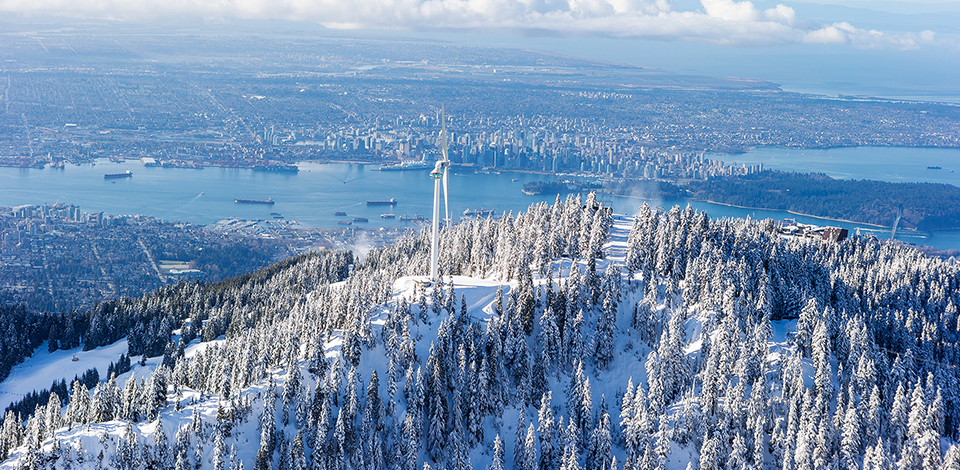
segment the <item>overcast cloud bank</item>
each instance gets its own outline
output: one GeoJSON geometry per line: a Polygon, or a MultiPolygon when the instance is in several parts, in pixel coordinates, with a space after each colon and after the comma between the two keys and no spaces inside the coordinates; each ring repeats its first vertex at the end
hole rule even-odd
{"type": "Polygon", "coordinates": [[[767,46],[785,44],[848,44],[858,48],[914,49],[937,42],[933,32],[893,33],[858,28],[846,22],[824,24],[798,18],[792,8],[781,4],[763,11],[749,1],[719,0],[701,0],[702,8],[694,11],[677,11],[665,0],[287,0],[16,0],[0,0],[0,12],[37,13],[45,12],[93,18],[142,21],[159,20],[167,21],[185,18],[307,21],[338,29],[380,29],[426,31],[453,29],[460,31],[503,30],[541,34],[598,36],[640,39],[693,41],[736,46],[767,46]]]}

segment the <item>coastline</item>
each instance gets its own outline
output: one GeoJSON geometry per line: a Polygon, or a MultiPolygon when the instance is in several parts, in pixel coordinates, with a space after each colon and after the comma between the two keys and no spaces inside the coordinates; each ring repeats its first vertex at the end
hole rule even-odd
{"type": "MultiPolygon", "coordinates": [[[[690,198],[683,198],[684,201],[708,203],[723,206],[749,210],[780,211],[794,215],[819,219],[853,224],[864,225],[881,229],[887,229],[892,230],[892,227],[879,225],[856,221],[819,216],[787,210],[772,208],[755,207],[745,206],[709,200],[690,198]]],[[[645,198],[637,196],[627,195],[618,195],[618,197],[632,198],[647,201],[657,201],[657,199],[645,198]]],[[[918,230],[902,228],[900,230],[906,230],[920,233],[918,230]]]]}
{"type": "MultiPolygon", "coordinates": [[[[892,230],[893,227],[847,219],[822,216],[782,209],[762,207],[745,206],[705,199],[681,197],[681,201],[706,203],[745,210],[768,211],[775,211],[784,212],[793,215],[826,221],[858,225],[879,230],[892,230]]],[[[374,166],[378,165],[370,162],[356,161],[331,161],[323,159],[299,160],[296,164],[340,164],[374,166]]],[[[509,173],[535,175],[560,175],[544,171],[508,169],[499,171],[509,173]]],[[[948,229],[933,231],[925,231],[912,228],[900,227],[898,230],[915,234],[922,234],[931,235],[935,232],[949,232],[953,230],[948,229]]],[[[661,198],[653,197],[654,198],[631,195],[619,194],[615,196],[653,202],[661,201],[661,198]]],[[[232,167],[216,165],[209,165],[214,168],[254,169],[245,167],[232,167]]],[[[456,167],[461,170],[479,169],[479,168],[466,165],[457,165],[456,167]]],[[[123,162],[135,163],[139,159],[127,158],[123,162]]],[[[519,190],[528,196],[538,196],[538,194],[532,194],[519,190]]],[[[577,175],[586,178],[596,178],[596,176],[577,175]]],[[[597,193],[604,194],[603,190],[597,193]]]]}
{"type": "MultiPolygon", "coordinates": [[[[794,215],[813,218],[823,220],[860,225],[864,225],[875,228],[880,229],[892,230],[892,227],[845,219],[814,215],[783,209],[755,207],[745,206],[709,200],[693,199],[686,199],[686,200],[714,204],[742,209],[752,210],[781,211],[794,215]]],[[[915,229],[899,227],[898,230],[904,230],[916,233],[926,233],[915,229]]]]}

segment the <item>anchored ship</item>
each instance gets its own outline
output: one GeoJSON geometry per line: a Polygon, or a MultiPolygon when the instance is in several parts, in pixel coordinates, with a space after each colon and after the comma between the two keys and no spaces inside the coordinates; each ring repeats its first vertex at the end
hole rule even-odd
{"type": "Polygon", "coordinates": [[[295,165],[277,164],[272,164],[270,165],[258,165],[251,168],[255,171],[278,172],[298,172],[299,168],[295,165]]]}
{"type": "Polygon", "coordinates": [[[104,179],[110,179],[121,178],[132,177],[132,171],[128,170],[127,171],[118,173],[109,173],[104,175],[104,179]]]}
{"type": "Polygon", "coordinates": [[[272,205],[276,202],[274,202],[271,197],[266,200],[245,199],[237,198],[234,203],[243,204],[263,204],[272,205]]]}
{"type": "Polygon", "coordinates": [[[399,164],[387,166],[381,166],[378,171],[395,171],[418,170],[433,169],[433,164],[425,162],[414,161],[412,162],[403,162],[399,164]]]}
{"type": "Polygon", "coordinates": [[[474,210],[468,209],[463,212],[463,216],[472,217],[487,217],[493,215],[496,211],[492,209],[484,209],[474,210]]]}
{"type": "Polygon", "coordinates": [[[365,203],[369,206],[384,205],[396,205],[397,203],[396,198],[392,198],[385,201],[381,201],[369,200],[365,203]]]}

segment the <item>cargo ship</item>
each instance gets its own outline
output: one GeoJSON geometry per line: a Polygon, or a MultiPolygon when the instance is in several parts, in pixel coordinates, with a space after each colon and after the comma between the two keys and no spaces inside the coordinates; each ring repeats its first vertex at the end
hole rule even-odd
{"type": "Polygon", "coordinates": [[[491,210],[484,209],[474,210],[468,209],[463,212],[463,216],[472,217],[487,217],[493,215],[496,211],[491,209],[491,210]]]}
{"type": "Polygon", "coordinates": [[[337,224],[342,225],[351,225],[352,223],[351,221],[347,220],[342,220],[337,222],[339,223],[337,224]]]}
{"type": "Polygon", "coordinates": [[[243,204],[261,204],[272,205],[276,202],[274,202],[271,197],[266,200],[245,199],[237,198],[234,203],[243,204]]]}
{"type": "Polygon", "coordinates": [[[104,179],[110,179],[123,178],[132,177],[132,171],[128,170],[127,171],[118,173],[109,173],[104,175],[104,179]]]}
{"type": "Polygon", "coordinates": [[[359,222],[357,223],[364,222],[364,223],[368,222],[368,220],[367,218],[359,217],[354,217],[353,220],[353,222],[359,222]]]}
{"type": "Polygon", "coordinates": [[[401,216],[399,220],[404,221],[424,221],[425,219],[424,217],[417,214],[413,216],[409,216],[405,214],[401,216]]]}
{"type": "Polygon", "coordinates": [[[387,214],[381,214],[380,218],[381,217],[383,219],[394,219],[396,218],[395,214],[385,213],[387,214]]]}
{"type": "Polygon", "coordinates": [[[277,164],[273,164],[269,165],[261,165],[253,166],[252,169],[254,171],[277,172],[298,172],[299,168],[295,165],[277,164]]]}
{"type": "Polygon", "coordinates": [[[434,165],[427,162],[414,161],[410,162],[403,162],[397,165],[381,166],[378,171],[396,171],[419,170],[433,169],[434,165]]]}
{"type": "Polygon", "coordinates": [[[345,216],[347,215],[346,212],[341,211],[337,211],[332,214],[335,216],[345,216]]]}
{"type": "Polygon", "coordinates": [[[392,198],[385,201],[381,201],[369,200],[365,203],[369,206],[386,205],[396,205],[397,203],[396,198],[392,198]]]}

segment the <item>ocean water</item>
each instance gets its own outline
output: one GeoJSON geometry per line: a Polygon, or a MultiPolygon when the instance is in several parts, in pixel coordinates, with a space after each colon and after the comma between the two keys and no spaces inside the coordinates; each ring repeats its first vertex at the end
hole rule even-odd
{"type": "Polygon", "coordinates": [[[754,165],[761,162],[766,169],[796,172],[821,172],[838,179],[867,179],[892,182],[919,182],[942,183],[960,186],[960,149],[884,147],[851,147],[828,149],[804,149],[758,148],[743,154],[722,154],[710,156],[730,164],[741,164],[754,165]],[[941,167],[941,169],[931,169],[927,167],[941,167]]]}
{"type": "MultiPolygon", "coordinates": [[[[376,165],[299,163],[300,172],[261,172],[245,169],[210,167],[202,170],[152,167],[143,167],[137,160],[118,163],[102,160],[94,165],[69,165],[64,169],[42,169],[0,168],[0,205],[13,207],[24,204],[53,204],[58,201],[78,205],[82,211],[115,214],[143,214],[165,220],[207,224],[229,217],[248,219],[272,219],[275,212],[310,228],[340,228],[339,221],[366,217],[370,222],[354,222],[352,226],[370,228],[416,226],[399,218],[404,215],[430,217],[432,209],[433,183],[427,171],[379,172],[376,165]],[[275,200],[274,205],[236,204],[235,198],[275,200]],[[385,200],[396,197],[396,206],[367,206],[366,200],[385,200]],[[104,173],[133,171],[132,178],[104,179],[104,173]],[[381,219],[384,213],[393,213],[397,219],[381,219]],[[334,216],[337,211],[346,212],[346,217],[334,216]]],[[[524,211],[532,203],[554,201],[556,196],[527,196],[520,191],[525,182],[547,180],[550,176],[508,172],[484,174],[456,169],[450,172],[449,197],[451,216],[457,221],[466,209],[491,209],[499,213],[524,211]]],[[[754,210],[700,202],[689,202],[692,207],[714,217],[750,217],[756,220],[793,218],[802,223],[839,226],[888,239],[890,230],[860,224],[840,223],[812,217],[796,216],[782,211],[754,210]]],[[[944,249],[960,249],[960,231],[929,234],[900,230],[896,238],[944,249]]],[[[652,206],[686,206],[688,202],[680,200],[648,200],[626,197],[613,197],[605,201],[619,214],[633,215],[645,201],[652,206]]]]}
{"type": "MultiPolygon", "coordinates": [[[[79,205],[83,211],[116,214],[144,214],[170,221],[177,220],[206,224],[225,218],[270,219],[275,212],[309,227],[328,228],[337,227],[337,221],[359,217],[369,218],[370,223],[355,225],[371,227],[404,225],[398,218],[403,215],[431,217],[434,184],[427,171],[379,172],[376,165],[299,163],[300,172],[264,172],[245,169],[210,167],[201,170],[151,167],[145,167],[135,160],[118,163],[101,160],[95,165],[68,165],[64,170],[0,168],[0,205],[40,204],[60,201],[79,205]],[[236,204],[235,198],[264,200],[270,198],[276,202],[272,205],[236,204]],[[385,200],[396,198],[396,206],[367,206],[366,200],[385,200]],[[104,179],[104,174],[126,171],[133,171],[132,178],[104,179]],[[394,213],[398,219],[380,219],[384,213],[394,213]],[[334,216],[337,211],[346,212],[347,218],[334,216]]],[[[452,216],[458,219],[466,209],[493,209],[498,212],[523,210],[532,202],[553,201],[554,197],[535,197],[523,195],[520,191],[524,183],[544,179],[539,175],[521,174],[480,174],[451,171],[449,198],[452,216]]]]}

